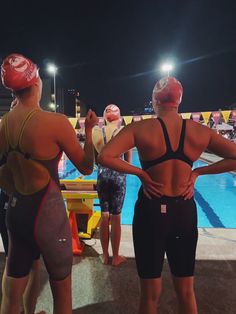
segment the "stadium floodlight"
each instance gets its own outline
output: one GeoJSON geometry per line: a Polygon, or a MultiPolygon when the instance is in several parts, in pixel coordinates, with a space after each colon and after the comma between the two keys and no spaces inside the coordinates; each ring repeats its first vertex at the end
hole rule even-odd
{"type": "Polygon", "coordinates": [[[175,68],[174,67],[172,63],[163,63],[161,66],[161,70],[163,73],[167,73],[167,76],[169,76],[171,71],[175,68]]]}
{"type": "Polygon", "coordinates": [[[52,74],[53,74],[54,91],[54,100],[55,108],[55,112],[57,111],[56,98],[56,74],[58,69],[57,68],[54,64],[49,64],[47,68],[48,72],[52,74]]]}

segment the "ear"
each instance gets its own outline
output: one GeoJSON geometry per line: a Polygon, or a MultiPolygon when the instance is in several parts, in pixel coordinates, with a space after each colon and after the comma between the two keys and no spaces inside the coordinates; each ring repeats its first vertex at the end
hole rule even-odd
{"type": "Polygon", "coordinates": [[[34,86],[40,87],[42,85],[42,81],[39,75],[36,81],[35,80],[34,86]]]}

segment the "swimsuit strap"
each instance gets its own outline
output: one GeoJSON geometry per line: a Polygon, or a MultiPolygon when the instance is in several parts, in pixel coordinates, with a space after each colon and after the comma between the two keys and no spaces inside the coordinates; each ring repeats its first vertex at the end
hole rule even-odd
{"type": "MultiPolygon", "coordinates": [[[[103,135],[104,144],[107,144],[107,140],[105,131],[105,127],[102,127],[102,131],[103,135]]],[[[121,128],[116,128],[113,132],[111,137],[112,139],[115,135],[115,132],[121,128]]]]}
{"type": "Polygon", "coordinates": [[[166,147],[166,154],[171,151],[172,151],[172,150],[169,137],[166,126],[165,125],[162,119],[158,117],[157,119],[158,119],[160,123],[162,128],[165,141],[166,147]]]}
{"type": "Polygon", "coordinates": [[[29,112],[24,120],[23,120],[19,134],[18,140],[17,143],[17,147],[20,147],[20,141],[21,143],[23,133],[28,122],[36,112],[40,110],[39,108],[35,108],[33,109],[29,112]]]}
{"type": "Polygon", "coordinates": [[[102,127],[103,138],[104,144],[107,144],[107,141],[105,131],[105,127],[102,127]]]}
{"type": "Polygon", "coordinates": [[[40,110],[39,108],[35,108],[28,112],[25,118],[22,122],[20,128],[19,135],[18,137],[16,146],[10,144],[10,135],[9,130],[8,117],[7,115],[6,122],[6,133],[8,145],[14,149],[19,148],[19,147],[22,137],[25,127],[27,123],[36,112],[40,110]]]}
{"type": "Polygon", "coordinates": [[[164,121],[160,118],[158,116],[157,120],[158,119],[162,127],[165,140],[166,145],[166,149],[167,153],[170,152],[176,153],[174,152],[183,152],[184,144],[185,135],[186,125],[186,120],[184,119],[182,119],[182,125],[181,132],[179,140],[179,144],[177,150],[175,151],[172,149],[169,137],[166,126],[165,127],[164,121]]]}
{"type": "Polygon", "coordinates": [[[116,135],[114,134],[121,129],[121,127],[119,127],[115,129],[112,134],[111,138],[112,138],[116,135]]]}

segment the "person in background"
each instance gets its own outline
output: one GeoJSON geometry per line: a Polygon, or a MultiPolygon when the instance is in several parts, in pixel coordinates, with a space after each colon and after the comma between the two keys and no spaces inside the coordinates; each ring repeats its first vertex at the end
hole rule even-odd
{"type": "MultiPolygon", "coordinates": [[[[100,239],[103,252],[101,256],[102,262],[107,265],[109,261],[109,254],[108,250],[109,246],[109,240],[110,236],[109,223],[111,223],[111,243],[113,255],[112,258],[112,265],[117,266],[125,261],[125,257],[120,255],[119,256],[119,251],[121,236],[121,212],[124,201],[126,189],[126,175],[102,166],[98,164],[97,189],[101,208],[100,239]]],[[[102,147],[108,143],[113,137],[117,135],[122,128],[120,125],[120,110],[116,105],[112,104],[106,107],[103,115],[107,125],[102,128],[95,127],[93,130],[93,143],[97,154],[101,152],[102,147]]],[[[131,163],[132,154],[130,150],[124,152],[124,158],[127,162],[131,163]]]]}
{"type": "Polygon", "coordinates": [[[72,240],[71,231],[64,203],[60,189],[58,173],[58,164],[63,151],[82,174],[90,174],[93,170],[94,155],[92,140],[92,129],[98,121],[95,113],[89,110],[85,123],[86,134],[87,138],[83,150],[77,140],[75,132],[69,121],[63,114],[48,112],[41,109],[39,104],[42,92],[42,82],[39,75],[38,68],[31,60],[19,54],[11,54],[5,58],[1,67],[1,77],[3,85],[12,91],[18,101],[12,110],[3,116],[0,125],[0,152],[6,159],[6,163],[0,167],[0,187],[6,191],[10,196],[6,217],[7,226],[9,237],[9,246],[6,270],[6,274],[1,307],[1,314],[19,314],[21,310],[22,297],[29,280],[29,274],[33,264],[42,256],[48,273],[53,297],[54,314],[72,314],[71,282],[72,258],[72,240]]]}
{"type": "Polygon", "coordinates": [[[236,169],[236,145],[215,132],[209,128],[191,120],[184,120],[178,113],[178,108],[182,98],[183,90],[181,83],[173,77],[165,77],[156,83],[152,97],[153,107],[157,115],[157,119],[149,119],[130,124],[126,127],[104,147],[98,157],[98,161],[102,166],[111,168],[117,171],[132,174],[138,176],[142,183],[135,206],[135,210],[133,222],[133,238],[137,268],[140,279],[141,290],[139,308],[139,314],[157,314],[162,287],[161,276],[165,252],[166,253],[172,276],[175,290],[178,297],[179,313],[186,314],[197,314],[197,307],[194,289],[194,275],[195,255],[198,236],[196,206],[193,198],[195,181],[199,175],[219,173],[236,169]],[[207,148],[224,159],[211,165],[192,170],[192,165],[207,148]],[[120,158],[121,154],[136,146],[138,151],[142,169],[129,164],[120,158]]]}

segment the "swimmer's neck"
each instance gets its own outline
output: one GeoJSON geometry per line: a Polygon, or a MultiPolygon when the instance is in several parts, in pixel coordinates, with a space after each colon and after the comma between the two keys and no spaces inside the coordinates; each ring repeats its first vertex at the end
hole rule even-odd
{"type": "Polygon", "coordinates": [[[164,118],[162,117],[167,117],[169,118],[178,116],[178,108],[174,107],[166,107],[162,106],[164,107],[157,107],[156,110],[157,117],[164,118]]]}
{"type": "Polygon", "coordinates": [[[40,109],[40,105],[36,98],[34,97],[29,97],[26,99],[18,99],[17,104],[19,106],[23,106],[29,108],[37,108],[39,107],[40,109]]]}
{"type": "Polygon", "coordinates": [[[119,119],[117,120],[115,120],[110,122],[106,121],[107,125],[105,126],[109,126],[107,127],[112,126],[118,127],[119,123],[119,119]]]}

